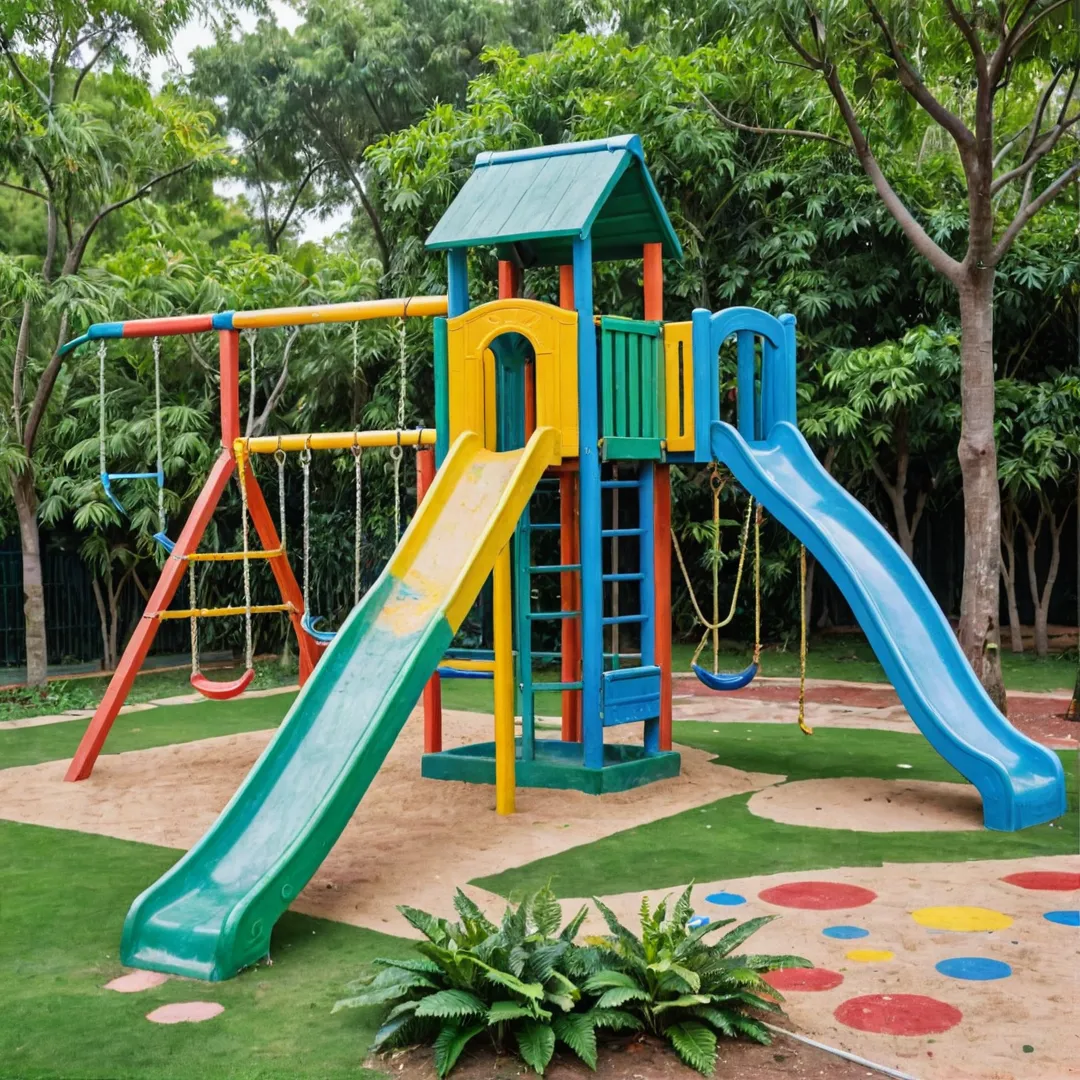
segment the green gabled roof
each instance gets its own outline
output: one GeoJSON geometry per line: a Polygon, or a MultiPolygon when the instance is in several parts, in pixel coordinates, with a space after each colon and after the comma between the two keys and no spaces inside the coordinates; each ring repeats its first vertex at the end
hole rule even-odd
{"type": "Polygon", "coordinates": [[[639,136],[631,135],[602,140],[552,145],[507,152],[483,152],[477,157],[472,174],[427,239],[427,248],[436,250],[495,245],[501,258],[512,258],[525,266],[570,264],[573,239],[591,234],[594,261],[640,258],[643,243],[662,243],[665,257],[681,259],[682,249],[646,166],[639,136]]]}

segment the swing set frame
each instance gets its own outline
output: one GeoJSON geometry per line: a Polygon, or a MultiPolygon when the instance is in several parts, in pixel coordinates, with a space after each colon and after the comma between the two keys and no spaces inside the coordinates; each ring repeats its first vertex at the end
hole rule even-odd
{"type": "MultiPolygon", "coordinates": [[[[161,574],[66,773],[65,780],[71,782],[88,778],[111,728],[150,649],[163,618],[191,617],[192,611],[168,611],[187,574],[191,556],[200,556],[198,546],[237,464],[237,455],[272,452],[279,446],[277,438],[245,439],[241,430],[239,393],[240,331],[396,317],[444,316],[448,307],[446,296],[424,296],[317,306],[172,317],[96,324],[61,348],[65,354],[91,341],[123,338],[168,337],[216,330],[219,342],[221,450],[161,570],[161,574]]],[[[287,557],[269,557],[282,549],[281,539],[257,479],[249,466],[245,478],[248,509],[262,552],[250,551],[248,557],[266,558],[275,579],[283,603],[269,606],[287,613],[299,645],[299,678],[302,686],[313,670],[324,648],[302,629],[304,607],[301,589],[287,557]]],[[[310,448],[329,448],[337,439],[354,446],[355,432],[338,435],[310,435],[310,448]]],[[[401,432],[401,443],[434,444],[434,432],[401,432]]],[[[394,443],[398,432],[360,432],[361,440],[387,438],[394,443]]],[[[197,561],[224,561],[234,553],[204,553],[211,557],[197,561]]],[[[281,436],[283,448],[296,438],[302,445],[308,436],[281,436]]],[[[234,609],[206,609],[205,615],[233,613],[234,609]]],[[[247,614],[246,606],[235,609],[235,614],[247,614]]]]}

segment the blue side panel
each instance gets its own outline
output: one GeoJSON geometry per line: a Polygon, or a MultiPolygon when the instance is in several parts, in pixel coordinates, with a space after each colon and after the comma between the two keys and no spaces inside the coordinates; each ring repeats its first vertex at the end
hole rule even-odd
{"type": "Polygon", "coordinates": [[[633,668],[625,668],[605,672],[603,676],[603,690],[604,704],[603,723],[604,727],[637,722],[658,722],[660,710],[661,672],[658,666],[652,665],[633,668]]]}
{"type": "Polygon", "coordinates": [[[823,469],[794,425],[783,421],[774,427],[767,442],[751,447],[731,425],[714,423],[710,439],[713,455],[729,467],[740,483],[782,524],[805,544],[843,593],[913,720],[936,750],[981,792],[987,828],[1009,831],[1040,824],[1066,812],[1064,770],[1056,753],[1030,740],[1013,728],[989,699],[961,651],[953,631],[917,570],[878,522],[823,469]]]}

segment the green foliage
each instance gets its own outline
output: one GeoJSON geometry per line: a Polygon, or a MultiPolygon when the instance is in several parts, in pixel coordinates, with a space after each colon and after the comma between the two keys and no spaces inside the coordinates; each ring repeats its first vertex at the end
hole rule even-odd
{"type": "Polygon", "coordinates": [[[485,1031],[499,1049],[514,1043],[525,1062],[542,1075],[554,1052],[556,1041],[562,1042],[592,1068],[596,1061],[595,1024],[586,1014],[574,1013],[582,995],[573,977],[578,972],[578,949],[571,940],[585,917],[585,908],[562,928],[561,907],[550,890],[544,888],[505,910],[500,926],[487,919],[477,905],[458,889],[454,904],[460,921],[452,922],[406,906],[398,910],[427,939],[416,946],[420,960],[375,960],[376,971],[350,985],[355,994],[336,1003],[334,1009],[391,1005],[373,1044],[379,1051],[418,1042],[433,1042],[436,1071],[441,1078],[450,1072],[467,1043],[485,1031]]]}
{"type": "Polygon", "coordinates": [[[775,1000],[778,995],[762,978],[762,973],[781,968],[811,966],[808,960],[790,955],[746,955],[733,953],[754,933],[775,916],[754,918],[730,930],[712,945],[705,939],[736,920],[724,920],[691,930],[691,887],[687,887],[673,904],[668,897],[652,908],[647,896],[643,898],[640,911],[640,935],[623,925],[606,905],[594,898],[594,903],[608,925],[609,935],[587,939],[600,967],[583,983],[583,992],[595,996],[596,1009],[617,1009],[649,1032],[666,1038],[686,1064],[708,1076],[715,1068],[717,1035],[744,1036],[768,1044],[768,1031],[751,1013],[781,1011],[775,1000]]]}
{"type": "Polygon", "coordinates": [[[455,923],[403,905],[399,910],[427,939],[416,946],[420,960],[375,960],[375,970],[350,986],[356,993],[337,1002],[334,1009],[389,1006],[373,1046],[379,1050],[432,1041],[437,1075],[446,1077],[469,1041],[486,1030],[498,1050],[508,1047],[511,1035],[522,1061],[542,1076],[560,1043],[593,1070],[597,1063],[597,1031],[647,1031],[667,1038],[683,1060],[706,1075],[713,1071],[717,1034],[769,1042],[767,1030],[747,1013],[751,1010],[781,1011],[760,973],[782,967],[810,965],[799,957],[732,955],[733,951],[772,917],[749,920],[711,946],[703,938],[734,919],[691,931],[687,925],[692,915],[689,887],[669,910],[666,898],[652,911],[647,897],[641,904],[641,937],[622,925],[606,905],[593,899],[612,933],[578,945],[573,942],[587,914],[584,907],[561,929],[561,907],[548,886],[507,908],[498,927],[459,889],[454,902],[460,920],[455,923]]]}

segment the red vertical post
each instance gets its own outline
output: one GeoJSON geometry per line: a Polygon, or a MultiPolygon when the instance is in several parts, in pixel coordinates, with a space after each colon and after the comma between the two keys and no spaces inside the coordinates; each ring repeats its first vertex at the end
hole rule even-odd
{"type": "MultiPolygon", "coordinates": [[[[565,465],[560,477],[560,562],[564,565],[578,563],[580,559],[578,478],[575,471],[565,465]]],[[[579,619],[562,619],[561,624],[561,682],[573,682],[581,680],[581,625],[579,619]]],[[[563,741],[580,742],[582,737],[581,691],[564,691],[562,705],[562,737],[563,741]]],[[[565,572],[560,575],[560,608],[564,611],[580,610],[580,572],[565,572]]],[[[573,269],[572,265],[562,265],[560,271],[559,306],[569,310],[574,310],[574,292],[573,269]]]]}
{"type": "Polygon", "coordinates": [[[220,402],[222,446],[232,454],[234,440],[240,436],[239,395],[239,331],[219,331],[220,402]]]}
{"type": "MultiPolygon", "coordinates": [[[[672,645],[671,622],[671,501],[670,468],[667,464],[656,464],[654,475],[653,531],[654,535],[655,661],[661,670],[661,685],[659,745],[661,750],[670,750],[672,746],[672,645]]],[[[644,244],[643,266],[644,316],[646,320],[662,321],[663,317],[663,288],[662,245],[658,243],[644,244]]]]}
{"type": "MultiPolygon", "coordinates": [[[[437,753],[442,751],[442,717],[441,682],[439,674],[435,672],[425,686],[422,697],[424,724],[424,753],[437,753]]],[[[417,476],[416,487],[418,508],[435,478],[435,454],[433,448],[427,447],[417,449],[416,460],[417,476]]]]}

